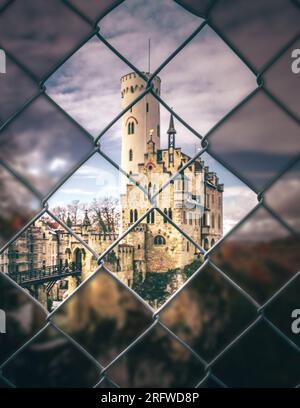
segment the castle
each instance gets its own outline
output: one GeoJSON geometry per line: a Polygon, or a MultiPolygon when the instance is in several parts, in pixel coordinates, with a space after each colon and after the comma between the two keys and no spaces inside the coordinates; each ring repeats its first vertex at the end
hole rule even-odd
{"type": "MultiPolygon", "coordinates": [[[[172,221],[198,244],[208,250],[223,234],[223,187],[215,172],[211,172],[202,159],[197,159],[184,168],[191,158],[176,144],[177,131],[172,113],[166,134],[168,141],[166,148],[161,148],[160,102],[151,94],[147,94],[122,116],[122,139],[121,168],[130,176],[131,180],[123,175],[120,200],[121,206],[121,224],[118,232],[110,232],[92,224],[87,210],[81,222],[74,225],[69,215],[65,223],[97,253],[101,254],[123,233],[137,221],[152,205],[155,196],[155,204],[168,218],[153,209],[104,259],[105,265],[129,286],[135,288],[135,281],[144,282],[150,274],[153,279],[173,271],[175,276],[170,284],[176,290],[182,283],[180,273],[185,267],[201,256],[194,245],[177,229],[168,220],[172,221]],[[161,189],[172,176],[172,182],[161,191],[161,189]],[[139,184],[139,189],[132,180],[139,184]]],[[[96,260],[89,251],[59,224],[50,219],[41,218],[37,221],[14,243],[0,257],[0,269],[14,278],[25,273],[29,270],[38,271],[53,267],[66,271],[75,267],[81,271],[80,276],[74,274],[55,282],[26,285],[27,289],[45,305],[49,298],[60,301],[75,289],[97,266],[96,260]]],[[[133,72],[121,77],[121,89],[122,107],[126,109],[145,89],[145,81],[133,72]]],[[[159,77],[155,77],[153,81],[154,90],[159,96],[161,91],[161,82],[159,77]]]]}

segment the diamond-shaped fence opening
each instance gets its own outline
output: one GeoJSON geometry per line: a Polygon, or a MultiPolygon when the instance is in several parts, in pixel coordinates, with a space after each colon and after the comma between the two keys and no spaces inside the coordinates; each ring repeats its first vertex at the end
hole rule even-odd
{"type": "Polygon", "coordinates": [[[133,293],[129,290],[103,268],[102,267],[79,291],[79,292],[58,309],[54,315],[52,320],[58,327],[71,336],[102,364],[105,365],[109,364],[118,354],[129,346],[133,340],[143,333],[152,324],[152,313],[150,309],[141,304],[136,298],[133,293]]]}
{"type": "Polygon", "coordinates": [[[193,355],[189,350],[176,339],[171,336],[164,328],[157,326],[148,333],[123,356],[116,361],[112,365],[108,370],[108,375],[122,387],[173,387],[195,386],[199,380],[203,375],[203,366],[200,360],[193,355]],[[164,354],[164,359],[159,358],[164,354]]]}
{"type": "Polygon", "coordinates": [[[1,162],[1,271],[12,266],[6,254],[13,252],[16,284],[5,273],[0,275],[1,308],[8,310],[6,322],[13,340],[1,347],[0,386],[83,387],[249,387],[258,386],[297,387],[300,381],[298,340],[292,331],[293,311],[297,309],[299,271],[298,202],[299,113],[296,102],[298,76],[295,50],[299,39],[299,1],[235,1],[183,0],[145,3],[140,1],[39,1],[5,2],[0,2],[0,46],[6,58],[7,74],[1,74],[0,156],[1,162]],[[54,264],[59,254],[59,262],[49,281],[36,285],[37,294],[46,288],[44,302],[51,315],[33,299],[38,297],[25,282],[29,271],[44,277],[43,262],[54,264]],[[50,229],[24,247],[24,238],[40,221],[40,217],[53,217],[50,229]],[[88,267],[71,291],[67,284],[75,277],[63,277],[70,260],[81,267],[88,258],[88,267]],[[70,250],[61,252],[58,247],[57,228],[62,231],[70,250]],[[183,205],[198,207],[196,221],[184,215],[183,205]],[[154,183],[151,176],[159,169],[167,178],[154,183]],[[52,246],[44,252],[43,243],[50,233],[52,246]],[[192,148],[187,136],[188,129],[197,141],[192,148]],[[215,190],[224,198],[220,202],[207,191],[215,190]],[[33,268],[38,257],[43,267],[33,268]],[[51,304],[54,292],[58,299],[57,304],[51,304]],[[167,142],[159,143],[162,132],[167,142]],[[192,189],[184,191],[191,180],[192,189]],[[141,181],[141,169],[146,178],[141,181]]]}
{"type": "Polygon", "coordinates": [[[20,175],[37,190],[46,195],[62,177],[69,171],[85,156],[94,148],[89,137],[84,130],[80,128],[66,117],[66,115],[45,96],[41,96],[28,106],[12,121],[7,124],[2,130],[0,136],[0,144],[1,148],[0,159],[9,165],[16,173],[20,175]]]}
{"type": "Polygon", "coordinates": [[[256,315],[256,307],[248,300],[242,294],[220,275],[211,266],[205,266],[184,288],[161,312],[161,321],[202,357],[208,360],[215,356],[254,320],[256,315]]]}
{"type": "Polygon", "coordinates": [[[210,260],[244,289],[259,302],[264,302],[270,297],[298,271],[299,260],[299,240],[294,236],[279,222],[275,219],[263,208],[259,208],[210,253],[210,260]]]}

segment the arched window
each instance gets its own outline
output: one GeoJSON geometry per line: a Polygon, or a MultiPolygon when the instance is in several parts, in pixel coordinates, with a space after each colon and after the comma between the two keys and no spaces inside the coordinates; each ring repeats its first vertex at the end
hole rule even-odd
{"type": "Polygon", "coordinates": [[[130,213],[130,223],[133,223],[133,211],[131,208],[130,213]]]}
{"type": "Polygon", "coordinates": [[[129,151],[129,161],[133,161],[133,152],[131,148],[129,151]]]}
{"type": "Polygon", "coordinates": [[[137,221],[138,219],[138,211],[136,208],[134,211],[134,221],[137,221]]]}
{"type": "Polygon", "coordinates": [[[165,245],[166,243],[166,241],[164,237],[160,235],[157,235],[154,239],[154,245],[158,245],[157,246],[161,245],[165,245]]]}
{"type": "Polygon", "coordinates": [[[135,126],[134,122],[129,122],[127,126],[128,134],[134,134],[135,130],[135,126]]]}

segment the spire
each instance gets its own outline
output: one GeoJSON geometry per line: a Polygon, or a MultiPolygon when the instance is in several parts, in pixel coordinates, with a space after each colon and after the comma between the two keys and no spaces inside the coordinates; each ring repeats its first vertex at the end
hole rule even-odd
{"type": "Polygon", "coordinates": [[[72,226],[72,222],[70,217],[70,213],[68,212],[66,223],[66,224],[70,229],[72,226]]]}
{"type": "Polygon", "coordinates": [[[172,112],[170,118],[169,128],[167,132],[170,135],[175,135],[177,132],[174,125],[174,118],[172,112]]]}
{"type": "Polygon", "coordinates": [[[88,210],[85,210],[85,217],[84,217],[82,225],[86,227],[91,225],[90,218],[89,220],[88,214],[88,210]]]}
{"type": "Polygon", "coordinates": [[[168,132],[167,130],[168,136],[168,140],[169,158],[169,162],[173,164],[174,158],[175,140],[175,136],[177,132],[174,125],[174,120],[173,115],[171,112],[169,127],[168,132]]]}

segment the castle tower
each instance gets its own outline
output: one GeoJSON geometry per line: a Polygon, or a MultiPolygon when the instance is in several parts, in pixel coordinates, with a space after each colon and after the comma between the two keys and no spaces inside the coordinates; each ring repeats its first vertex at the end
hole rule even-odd
{"type": "MultiPolygon", "coordinates": [[[[150,130],[154,144],[155,142],[156,149],[160,149],[160,104],[152,95],[148,94],[122,116],[122,151],[121,166],[127,173],[138,174],[138,164],[144,162],[144,155],[147,151],[147,143],[149,139],[150,130]]],[[[145,91],[146,82],[135,73],[130,73],[121,77],[121,86],[122,108],[124,109],[138,97],[141,93],[145,91]]],[[[159,77],[155,77],[153,83],[155,91],[160,95],[160,84],[161,82],[159,77]]],[[[151,76],[148,72],[146,75],[151,76]]]]}

